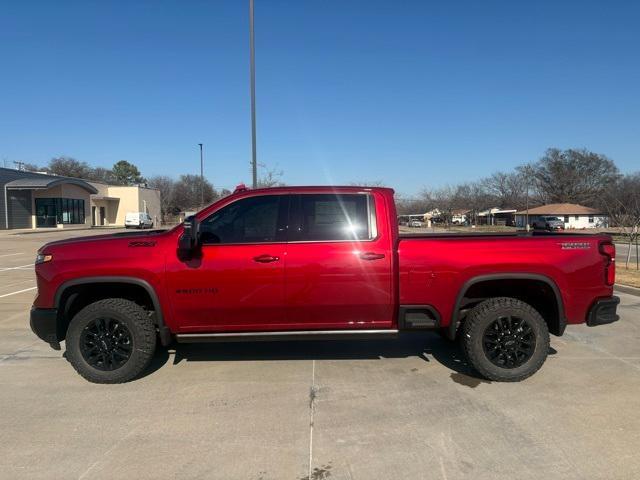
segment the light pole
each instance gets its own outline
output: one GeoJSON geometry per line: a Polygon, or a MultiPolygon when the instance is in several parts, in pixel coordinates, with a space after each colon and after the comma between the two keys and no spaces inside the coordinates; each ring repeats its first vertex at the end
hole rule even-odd
{"type": "Polygon", "coordinates": [[[250,39],[250,84],[251,106],[252,145],[252,184],[254,189],[257,188],[257,166],[256,143],[256,122],[255,99],[255,57],[254,34],[254,0],[249,0],[249,17],[250,39]]]}
{"type": "Polygon", "coordinates": [[[201,191],[201,200],[200,205],[202,209],[204,206],[204,186],[203,165],[203,144],[199,142],[200,152],[200,163],[201,191]]]}
{"type": "Polygon", "coordinates": [[[529,216],[529,187],[531,172],[531,168],[529,164],[524,167],[525,174],[526,190],[526,212],[525,229],[528,233],[530,231],[529,216]]]}

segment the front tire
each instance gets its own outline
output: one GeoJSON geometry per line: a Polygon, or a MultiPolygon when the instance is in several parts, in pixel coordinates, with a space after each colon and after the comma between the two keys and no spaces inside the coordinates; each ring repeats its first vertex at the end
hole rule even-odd
{"type": "Polygon", "coordinates": [[[97,301],[85,307],[72,318],[66,337],[67,358],[78,373],[90,382],[111,384],[127,382],[137,377],[148,367],[156,348],[156,331],[155,326],[147,311],[137,304],[127,299],[113,298],[97,301]]]}
{"type": "Polygon", "coordinates": [[[471,366],[484,377],[492,381],[515,382],[524,380],[540,369],[547,357],[549,348],[549,334],[547,324],[538,312],[525,302],[510,297],[496,297],[484,301],[475,307],[468,315],[462,327],[462,345],[471,366]]]}

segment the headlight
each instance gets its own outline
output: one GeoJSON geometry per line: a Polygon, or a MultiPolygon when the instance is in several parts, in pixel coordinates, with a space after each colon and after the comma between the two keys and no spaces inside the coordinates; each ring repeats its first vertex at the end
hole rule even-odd
{"type": "Polygon", "coordinates": [[[51,255],[47,255],[40,253],[38,253],[36,257],[35,262],[36,265],[39,264],[48,262],[52,260],[53,256],[51,255]]]}

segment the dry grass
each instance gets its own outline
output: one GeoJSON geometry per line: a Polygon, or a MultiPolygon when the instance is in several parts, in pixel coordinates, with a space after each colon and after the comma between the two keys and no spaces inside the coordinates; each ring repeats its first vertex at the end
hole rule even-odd
{"type": "Polygon", "coordinates": [[[618,265],[616,269],[616,283],[618,284],[627,285],[640,288],[640,271],[633,268],[626,269],[622,266],[618,265]]]}

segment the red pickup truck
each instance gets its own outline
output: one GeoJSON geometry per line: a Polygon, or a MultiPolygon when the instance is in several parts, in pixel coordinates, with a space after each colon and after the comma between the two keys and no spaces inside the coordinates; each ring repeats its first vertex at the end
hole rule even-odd
{"type": "Polygon", "coordinates": [[[541,368],[549,349],[549,334],[562,335],[567,324],[586,323],[591,326],[615,322],[618,298],[613,296],[615,247],[607,235],[531,234],[449,234],[399,235],[392,189],[357,187],[283,187],[253,190],[241,188],[170,230],[95,236],[54,242],[44,245],[38,252],[35,269],[39,291],[31,311],[31,330],[57,350],[65,339],[68,360],[83,377],[97,383],[117,383],[132,380],[149,365],[158,342],[165,347],[172,342],[279,340],[394,336],[403,331],[439,330],[451,340],[459,337],[470,364],[484,377],[498,381],[520,381],[541,368]]]}

